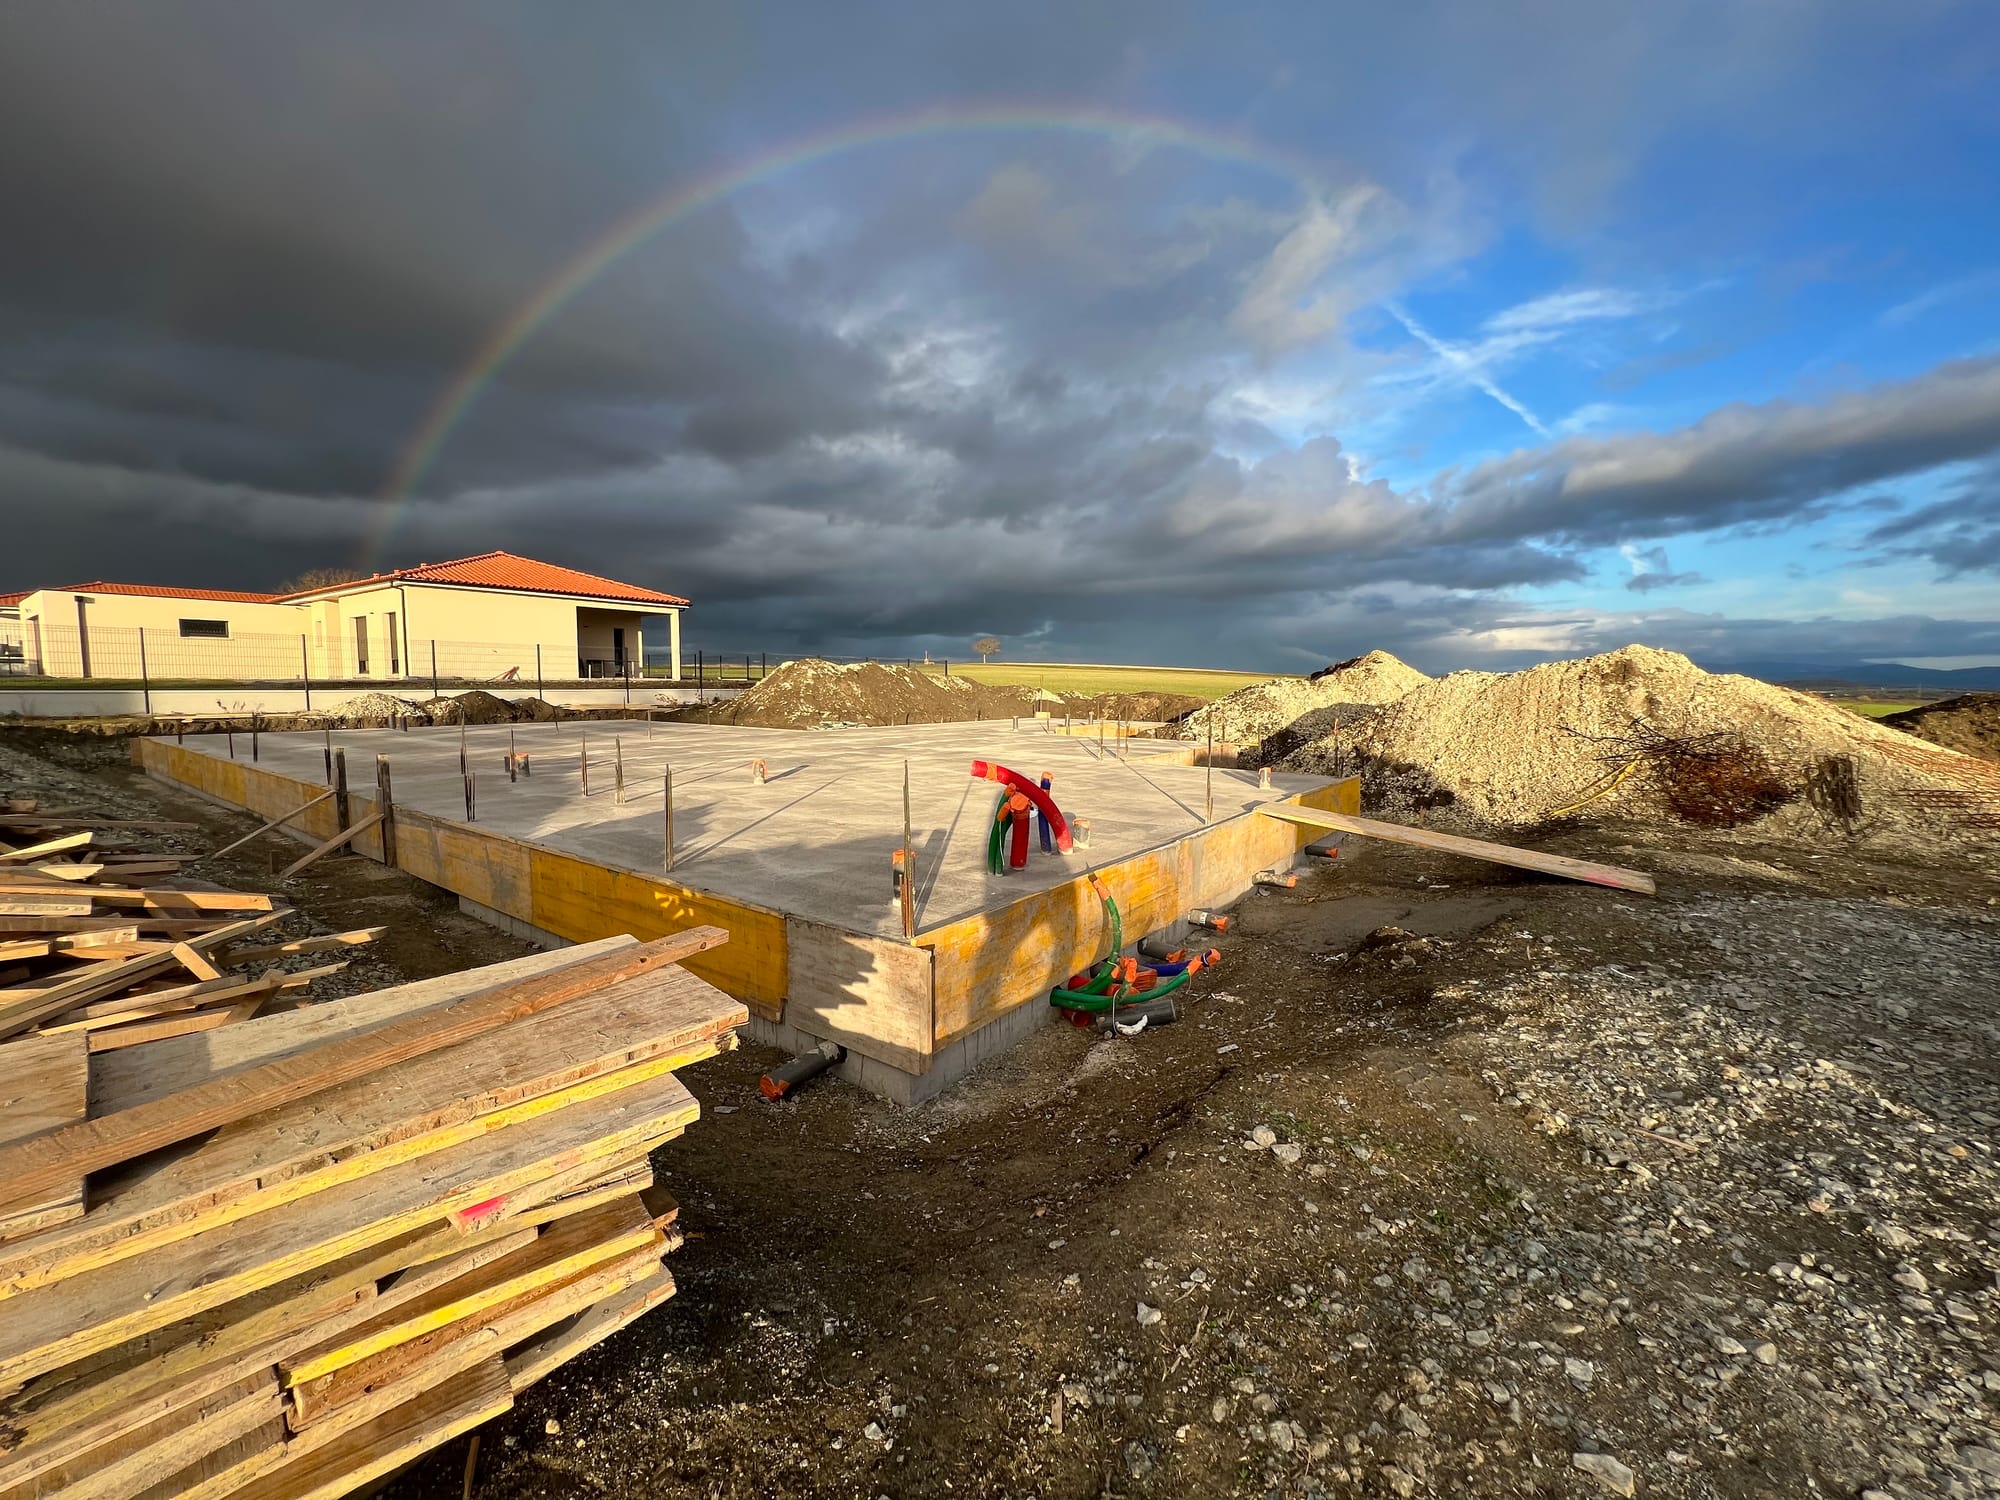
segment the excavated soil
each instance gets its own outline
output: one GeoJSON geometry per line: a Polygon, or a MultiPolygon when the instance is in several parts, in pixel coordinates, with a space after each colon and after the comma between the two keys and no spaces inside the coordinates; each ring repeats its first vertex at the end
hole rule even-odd
{"type": "Polygon", "coordinates": [[[1546,664],[1512,674],[1456,673],[1418,688],[1371,715],[1341,744],[1320,740],[1285,757],[1286,769],[1322,773],[1362,766],[1369,799],[1392,814],[1449,804],[1465,821],[1502,828],[1532,827],[1569,814],[1727,828],[1755,824],[1768,833],[1820,837],[1836,825],[1843,834],[1896,836],[1909,831],[1987,836],[2000,815],[2000,776],[1989,763],[1916,741],[1819,698],[1740,676],[1705,673],[1682,655],[1634,645],[1603,655],[1546,664]],[[1838,783],[1852,795],[1830,797],[1823,789],[1838,783]]]}
{"type": "Polygon", "coordinates": [[[2000,761],[2000,693],[1976,693],[1962,695],[1884,717],[1876,721],[1946,748],[1990,761],[2000,761]]]}

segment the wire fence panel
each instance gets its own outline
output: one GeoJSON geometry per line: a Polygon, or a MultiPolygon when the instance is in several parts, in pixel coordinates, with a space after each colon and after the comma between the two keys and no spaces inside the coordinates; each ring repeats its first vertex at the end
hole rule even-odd
{"type": "MultiPolygon", "coordinates": [[[[0,620],[0,679],[60,686],[87,680],[97,686],[206,687],[245,686],[378,689],[406,696],[478,686],[497,691],[541,692],[552,686],[658,686],[665,682],[701,688],[739,688],[760,681],[781,664],[810,653],[683,649],[678,679],[668,654],[650,645],[642,659],[636,651],[593,656],[574,641],[505,642],[432,639],[376,630],[361,638],[347,631],[279,634],[234,631],[225,622],[187,621],[182,628],[58,626],[39,621],[0,620]]],[[[831,656],[817,658],[841,664],[877,663],[950,673],[950,663],[902,658],[831,656]]]]}

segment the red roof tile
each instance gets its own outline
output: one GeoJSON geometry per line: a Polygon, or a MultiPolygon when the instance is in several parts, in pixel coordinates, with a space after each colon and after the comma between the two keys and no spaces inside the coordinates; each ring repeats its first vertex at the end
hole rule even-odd
{"type": "Polygon", "coordinates": [[[269,603],[279,599],[280,595],[258,592],[131,584],[101,581],[94,581],[62,587],[59,592],[157,597],[200,601],[269,603]]]}
{"type": "Polygon", "coordinates": [[[0,594],[0,607],[6,607],[18,604],[25,599],[32,590],[0,594]]]}
{"type": "Polygon", "coordinates": [[[370,578],[286,596],[290,600],[354,588],[362,584],[422,582],[557,594],[635,603],[684,606],[688,599],[500,551],[379,574],[370,578]]]}

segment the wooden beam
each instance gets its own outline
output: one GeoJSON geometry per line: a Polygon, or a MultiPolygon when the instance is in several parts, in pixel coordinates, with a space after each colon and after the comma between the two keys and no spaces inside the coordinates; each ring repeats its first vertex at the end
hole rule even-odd
{"type": "Polygon", "coordinates": [[[87,847],[93,843],[96,835],[92,830],[70,834],[40,843],[19,848],[0,854],[0,864],[22,864],[45,858],[55,854],[87,847]]]}
{"type": "MultiPolygon", "coordinates": [[[[75,1007],[117,993],[174,962],[170,952],[164,951],[95,966],[80,974],[32,991],[0,992],[6,996],[0,1005],[0,1037],[8,1036],[75,1007]]],[[[0,1188],[5,1197],[0,1207],[10,1206],[15,1196],[9,1189],[0,1188]]],[[[0,1148],[0,1158],[6,1154],[5,1148],[0,1148]]]]}
{"type": "Polygon", "coordinates": [[[0,813],[0,826],[28,831],[84,830],[186,831],[198,829],[199,825],[193,822],[166,820],[123,820],[82,817],[62,817],[0,813]]]}
{"type": "Polygon", "coordinates": [[[206,860],[217,859],[251,842],[263,834],[272,831],[335,796],[335,789],[329,789],[299,806],[265,823],[258,828],[229,844],[202,857],[206,860]]]}
{"type": "Polygon", "coordinates": [[[100,1118],[79,1122],[0,1149],[0,1211],[61,1187],[77,1173],[88,1174],[307,1096],[387,1066],[470,1040],[491,1030],[726,943],[722,929],[698,927],[532,979],[480,992],[443,1008],[212,1080],[100,1118]]]}
{"type": "Polygon", "coordinates": [[[1657,890],[1652,876],[1624,868],[1346,814],[1282,804],[1261,804],[1255,811],[1273,818],[1310,827],[1349,833],[1516,867],[1573,880],[1648,894],[1657,890]]]}
{"type": "Polygon", "coordinates": [[[348,843],[358,835],[378,825],[382,820],[380,813],[373,813],[338,833],[312,850],[280,873],[279,879],[291,878],[326,854],[348,843]]]}

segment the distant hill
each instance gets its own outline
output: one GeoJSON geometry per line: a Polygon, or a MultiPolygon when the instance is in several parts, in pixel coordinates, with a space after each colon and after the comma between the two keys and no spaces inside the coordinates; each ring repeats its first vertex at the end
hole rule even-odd
{"type": "Polygon", "coordinates": [[[1697,660],[1707,671],[1735,673],[1789,686],[1819,690],[1859,687],[1875,688],[1904,686],[1958,692],[2000,689],[2000,666],[1943,670],[1920,668],[1891,663],[1763,660],[1736,662],[1697,660]]]}

